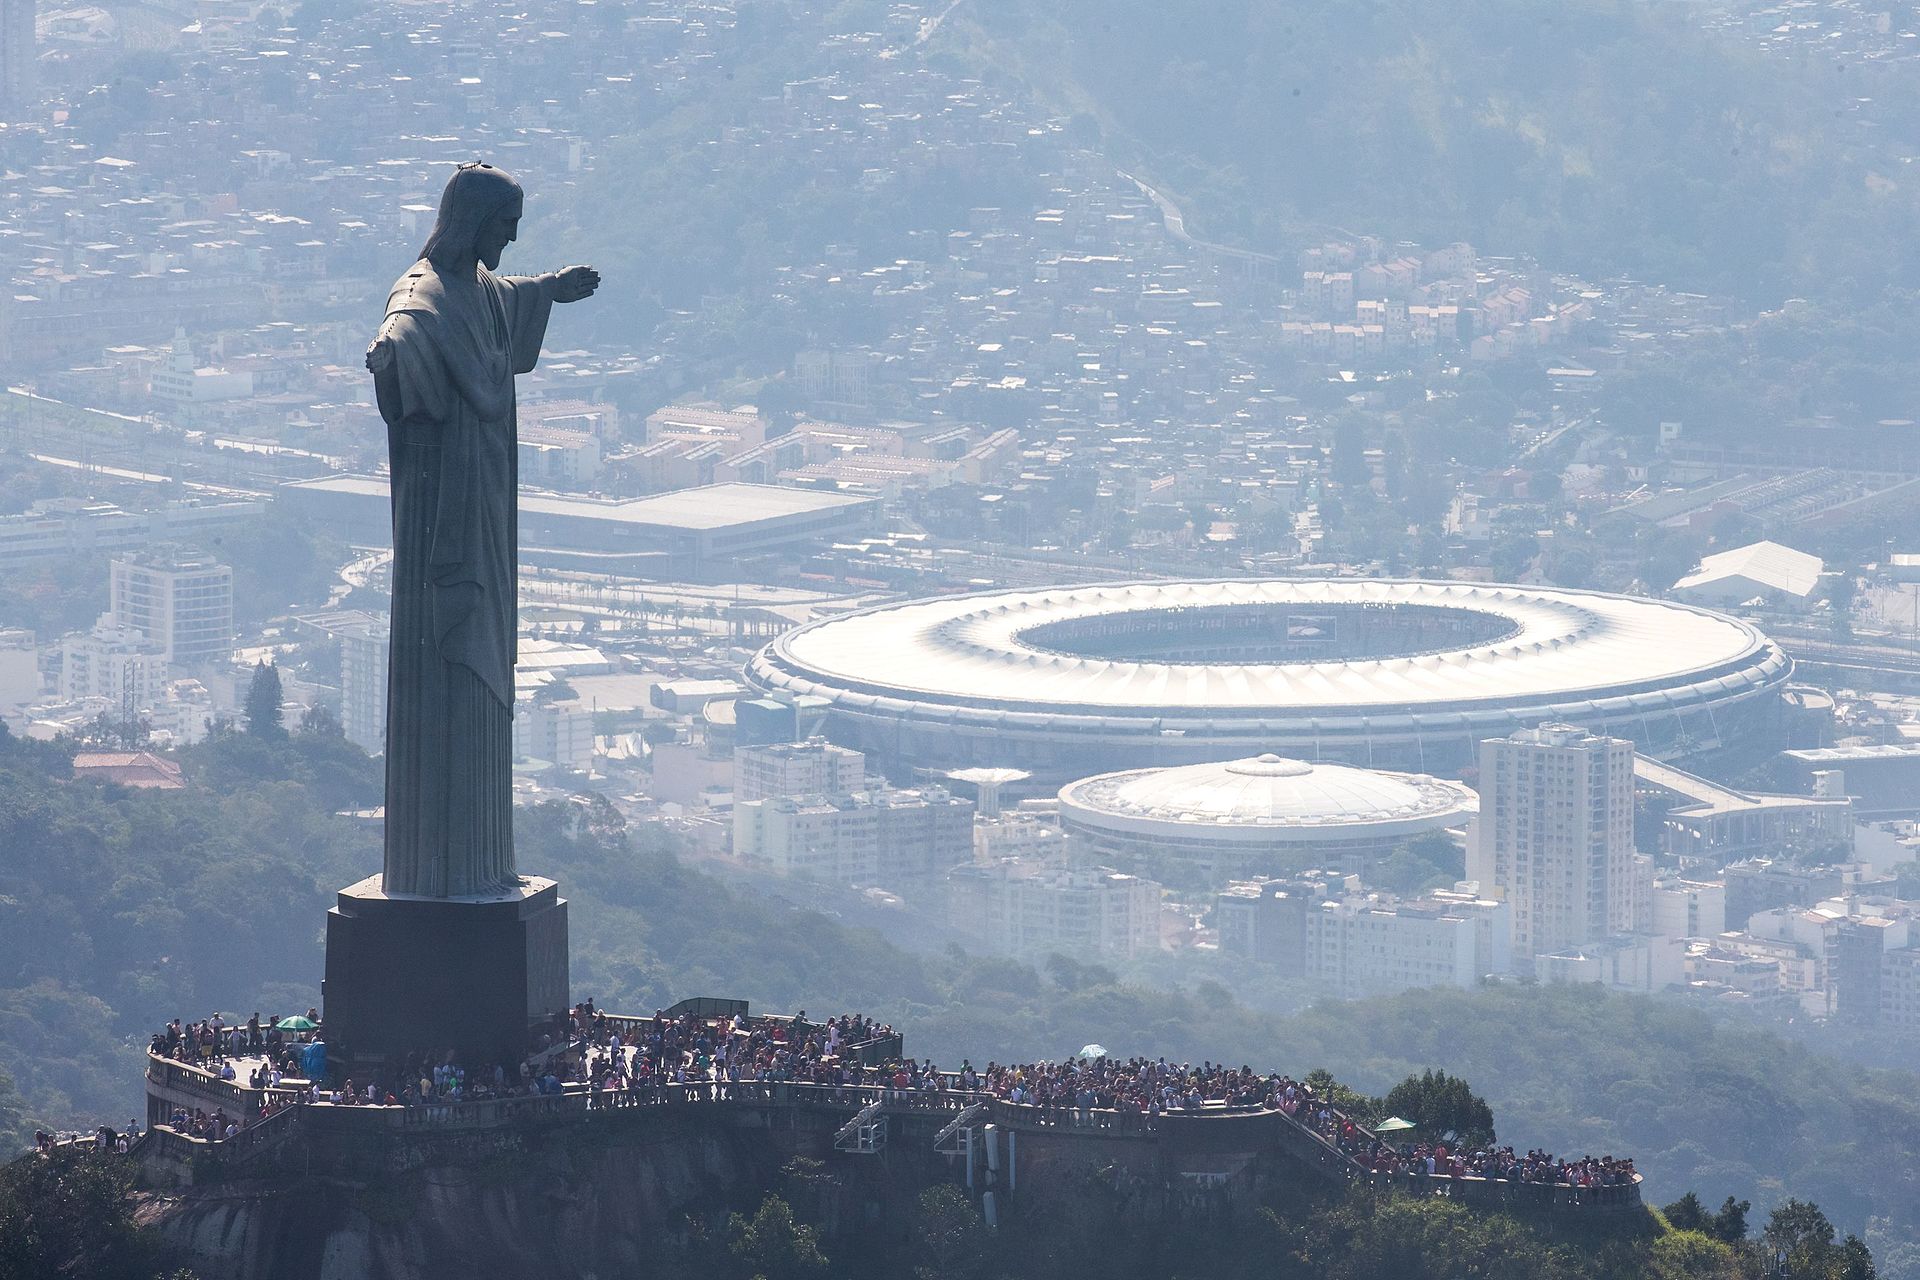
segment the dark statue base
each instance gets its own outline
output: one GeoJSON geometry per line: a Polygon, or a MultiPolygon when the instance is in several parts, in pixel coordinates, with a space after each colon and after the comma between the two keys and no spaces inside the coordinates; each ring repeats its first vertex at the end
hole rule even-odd
{"type": "Polygon", "coordinates": [[[325,1038],[333,1075],[387,1068],[422,1053],[440,1063],[451,1050],[468,1069],[518,1064],[541,1031],[552,1031],[570,1008],[567,908],[553,881],[528,877],[520,888],[495,896],[442,899],[385,894],[378,874],[341,891],[328,916],[323,1004],[325,1038]]]}

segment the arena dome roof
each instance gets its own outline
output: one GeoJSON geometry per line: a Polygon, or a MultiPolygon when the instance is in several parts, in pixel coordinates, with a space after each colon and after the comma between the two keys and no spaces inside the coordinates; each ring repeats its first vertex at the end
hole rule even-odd
{"type": "Polygon", "coordinates": [[[1410,835],[1451,825],[1477,810],[1478,796],[1466,786],[1432,777],[1289,759],[1270,753],[1242,760],[1110,773],[1073,782],[1060,791],[1061,814],[1071,824],[1144,835],[1159,833],[1206,837],[1229,842],[1279,843],[1349,838],[1370,840],[1410,835]]]}

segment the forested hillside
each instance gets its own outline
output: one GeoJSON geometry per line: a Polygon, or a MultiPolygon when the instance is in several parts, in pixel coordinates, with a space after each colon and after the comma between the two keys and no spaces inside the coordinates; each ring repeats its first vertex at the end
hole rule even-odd
{"type": "Polygon", "coordinates": [[[1394,0],[1335,5],[1263,0],[1068,0],[1042,7],[1011,0],[976,0],[953,14],[951,43],[1026,78],[1033,90],[1102,124],[1110,150],[1132,157],[1194,200],[1202,233],[1282,250],[1308,225],[1442,242],[1463,238],[1490,252],[1531,254],[1554,266],[1594,273],[1625,273],[1772,304],[1789,295],[1873,297],[1889,282],[1910,288],[1920,281],[1920,261],[1906,232],[1920,206],[1920,182],[1902,168],[1895,142],[1858,118],[1863,94],[1887,117],[1913,118],[1913,88],[1873,64],[1767,58],[1724,34],[1702,30],[1692,6],[1589,0],[1543,6],[1523,0],[1472,0],[1441,6],[1394,0]]]}
{"type": "MultiPolygon", "coordinates": [[[[646,1011],[692,993],[744,996],[761,1008],[866,1011],[906,1028],[910,1052],[949,1064],[1064,1056],[1095,1040],[1120,1053],[1249,1064],[1301,1073],[1319,1067],[1370,1093],[1430,1065],[1464,1076],[1492,1103],[1502,1141],[1561,1152],[1634,1154],[1658,1203],[1693,1188],[1714,1203],[1732,1193],[1764,1212],[1791,1195],[1820,1202],[1843,1231],[1866,1235],[1888,1276],[1920,1276],[1914,1244],[1920,1185],[1910,1162],[1881,1155],[1920,1149],[1920,1077],[1862,1070],[1673,1004],[1576,989],[1504,987],[1317,1008],[1292,1019],[1256,1013],[1215,982],[1171,991],[1124,984],[1102,967],[1058,959],[1038,968],[954,952],[913,955],[820,915],[726,886],[682,864],[653,839],[630,836],[610,808],[583,800],[524,812],[519,833],[521,866],[559,877],[572,905],[574,992],[607,1008],[646,1011]]],[[[378,868],[377,840],[336,813],[378,794],[372,765],[335,735],[295,733],[278,741],[233,732],[183,757],[193,785],[181,792],[133,792],[70,780],[58,751],[9,739],[0,748],[0,1061],[20,1092],[16,1130],[120,1119],[136,1109],[144,1038],[168,1016],[299,1010],[316,1001],[324,913],[336,888],[378,868]]]]}

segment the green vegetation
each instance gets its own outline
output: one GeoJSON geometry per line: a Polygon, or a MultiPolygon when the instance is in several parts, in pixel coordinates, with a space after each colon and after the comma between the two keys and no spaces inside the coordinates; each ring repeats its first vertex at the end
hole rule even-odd
{"type": "Polygon", "coordinates": [[[12,1072],[31,1122],[69,1126],[122,1122],[138,1109],[139,1059],[134,1049],[172,1015],[301,1011],[315,1002],[324,913],[332,892],[377,866],[377,840],[333,815],[339,809],[378,803],[379,773],[361,751],[337,737],[296,733],[272,742],[228,731],[178,756],[197,784],[181,792],[129,790],[67,778],[70,757],[57,747],[0,736],[0,1069],[12,1072]]]}
{"type": "MultiPolygon", "coordinates": [[[[1039,967],[958,953],[917,954],[762,893],[731,888],[682,864],[655,834],[629,832],[605,802],[583,798],[521,813],[521,865],[560,878],[573,902],[574,993],[610,1009],[648,1011],[690,994],[737,994],[760,1008],[869,1011],[907,1030],[911,1052],[950,1065],[1056,1057],[1096,1040],[1118,1051],[1303,1072],[1328,1067],[1372,1108],[1406,1100],[1405,1109],[1444,1108],[1447,1128],[1476,1127],[1481,1098],[1498,1118],[1501,1141],[1568,1154],[1634,1154],[1656,1197],[1698,1188],[1711,1204],[1730,1194],[1768,1210],[1791,1195],[1819,1202],[1842,1232],[1861,1235],[1890,1277],[1920,1276],[1920,1171],[1892,1154],[1920,1150],[1920,1083],[1911,1072],[1870,1071],[1823,1057],[1764,1030],[1723,1023],[1678,1003],[1615,996],[1596,989],[1515,987],[1431,991],[1278,1017],[1251,1009],[1216,981],[1176,990],[1129,984],[1104,967],[1063,958],[1039,967]]],[[[168,1016],[287,1011],[316,1002],[324,912],[334,890],[378,867],[378,840],[334,813],[378,802],[378,768],[337,734],[296,732],[274,740],[229,731],[179,756],[192,784],[185,792],[133,792],[68,779],[61,755],[43,744],[0,741],[0,1065],[17,1080],[27,1125],[118,1123],[138,1107],[138,1047],[168,1016]]],[[[1411,1210],[1405,1230],[1449,1230],[1442,1206],[1411,1210]]]]}
{"type": "Polygon", "coordinates": [[[1450,1133],[1458,1133],[1460,1145],[1479,1147],[1491,1142],[1496,1137],[1493,1112],[1485,1101],[1473,1094],[1465,1079],[1430,1069],[1417,1076],[1411,1076],[1393,1087],[1381,1101],[1379,1111],[1414,1122],[1422,1137],[1437,1137],[1450,1133]]]}
{"type": "Polygon", "coordinates": [[[244,709],[247,732],[256,737],[274,739],[284,736],[283,711],[283,686],[276,666],[263,661],[256,664],[245,700],[244,709]]]}
{"type": "Polygon", "coordinates": [[[1796,1276],[1817,1280],[1865,1280],[1875,1272],[1857,1239],[1834,1245],[1832,1227],[1815,1207],[1792,1202],[1775,1215],[1760,1240],[1722,1239],[1695,1229],[1671,1227],[1654,1216],[1544,1222],[1478,1211],[1447,1201],[1313,1193],[1297,1186],[1236,1214],[1162,1212],[1149,1191],[1114,1183],[1095,1169],[1057,1191],[1005,1199],[998,1230],[989,1229],[966,1192],[950,1184],[925,1188],[909,1205],[886,1212],[886,1229],[830,1230],[831,1215],[821,1211],[841,1179],[795,1161],[777,1191],[749,1191],[760,1198],[752,1211],[692,1218],[681,1239],[664,1243],[654,1269],[662,1276],[731,1280],[824,1280],[828,1277],[912,1276],[919,1280],[1040,1280],[1097,1275],[1127,1280],[1307,1280],[1421,1280],[1465,1276],[1520,1280],[1760,1280],[1778,1239],[1791,1239],[1796,1276]]]}
{"type": "Polygon", "coordinates": [[[50,1160],[28,1157],[0,1166],[0,1280],[47,1280],[53,1276],[79,1280],[159,1280],[193,1280],[192,1272],[167,1270],[165,1255],[156,1242],[136,1229],[128,1196],[130,1170],[126,1161],[115,1156],[86,1153],[50,1160]]]}

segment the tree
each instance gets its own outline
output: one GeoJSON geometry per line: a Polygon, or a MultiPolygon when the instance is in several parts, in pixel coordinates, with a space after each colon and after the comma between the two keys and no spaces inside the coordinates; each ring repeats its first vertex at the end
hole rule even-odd
{"type": "Polygon", "coordinates": [[[1428,833],[1405,842],[1367,872],[1368,882],[1380,888],[1403,894],[1414,894],[1436,888],[1450,887],[1464,875],[1464,851],[1445,833],[1428,833]]]}
{"type": "Polygon", "coordinates": [[[791,1206],[777,1196],[767,1195],[751,1220],[735,1213],[730,1220],[730,1251],[753,1280],[802,1280],[825,1275],[829,1261],[819,1248],[816,1231],[810,1226],[795,1221],[791,1206]]]}
{"type": "Polygon", "coordinates": [[[1678,1200],[1664,1207],[1662,1211],[1670,1226],[1678,1232],[1704,1231],[1711,1219],[1696,1193],[1690,1190],[1678,1200]]]}
{"type": "Polygon", "coordinates": [[[1832,630],[1836,639],[1845,642],[1853,639],[1852,616],[1853,605],[1857,590],[1856,578],[1850,569],[1831,575],[1827,586],[1826,599],[1832,609],[1832,630]]]}
{"type": "Polygon", "coordinates": [[[9,1153],[23,1148],[28,1140],[27,1123],[20,1107],[11,1076],[4,1068],[0,1068],[0,1153],[9,1153]]]}
{"type": "Polygon", "coordinates": [[[329,737],[343,736],[343,730],[338,717],[330,707],[323,704],[316,704],[304,710],[299,723],[299,732],[303,735],[329,737]]]}
{"type": "Polygon", "coordinates": [[[920,1261],[913,1271],[918,1280],[961,1280],[982,1274],[986,1267],[989,1238],[979,1214],[962,1189],[949,1183],[923,1190],[916,1203],[913,1225],[915,1251],[920,1261]]]}
{"type": "Polygon", "coordinates": [[[1344,415],[1334,422],[1329,472],[1331,478],[1343,486],[1350,487],[1364,486],[1371,480],[1371,470],[1366,457],[1366,446],[1363,427],[1359,419],[1351,415],[1344,415]]]}
{"type": "Polygon", "coordinates": [[[1325,1068],[1314,1068],[1302,1080],[1311,1090],[1314,1098],[1326,1101],[1358,1122],[1371,1125],[1386,1117],[1379,1100],[1358,1092],[1341,1083],[1325,1068]]]}
{"type": "Polygon", "coordinates": [[[245,700],[245,714],[248,733],[260,738],[278,738],[284,736],[282,700],[284,695],[277,667],[262,660],[256,666],[245,700]]]}
{"type": "Polygon", "coordinates": [[[1649,1259],[1651,1274],[1659,1280],[1738,1280],[1741,1274],[1738,1258],[1730,1246],[1696,1230],[1677,1229],[1655,1240],[1649,1259]]]}
{"type": "Polygon", "coordinates": [[[1045,970],[1050,981],[1063,991],[1083,991],[1116,985],[1119,979],[1112,969],[1097,963],[1083,963],[1061,953],[1049,953],[1045,963],[1045,970]]]}
{"type": "Polygon", "coordinates": [[[1761,1235],[1770,1259],[1784,1259],[1792,1275],[1826,1276],[1831,1271],[1838,1252],[1834,1244],[1836,1232],[1830,1220],[1814,1203],[1791,1198],[1774,1209],[1761,1235]]]}
{"type": "Polygon", "coordinates": [[[1706,1229],[1709,1235],[1730,1244],[1737,1243],[1746,1239],[1748,1229],[1746,1216],[1751,1207],[1749,1200],[1737,1200],[1729,1195],[1706,1229]]]}
{"type": "Polygon", "coordinates": [[[1836,1274],[1839,1280],[1875,1280],[1876,1271],[1871,1252],[1858,1237],[1849,1234],[1840,1249],[1836,1274]]]}
{"type": "Polygon", "coordinates": [[[1380,1107],[1385,1113],[1414,1121],[1423,1138],[1432,1140],[1452,1131],[1462,1145],[1481,1146],[1493,1141],[1495,1136],[1493,1115],[1488,1103],[1473,1094],[1465,1079],[1430,1069],[1419,1076],[1409,1076],[1387,1094],[1380,1107]]]}
{"type": "Polygon", "coordinates": [[[150,743],[152,727],[150,719],[139,715],[115,716],[103,711],[86,725],[80,734],[80,740],[87,745],[130,751],[145,749],[150,743]]]}
{"type": "Polygon", "coordinates": [[[154,1243],[140,1235],[132,1219],[127,1161],[109,1154],[88,1151],[52,1157],[26,1156],[0,1168],[0,1277],[68,1277],[74,1280],[146,1280],[156,1274],[160,1260],[154,1243]]]}

